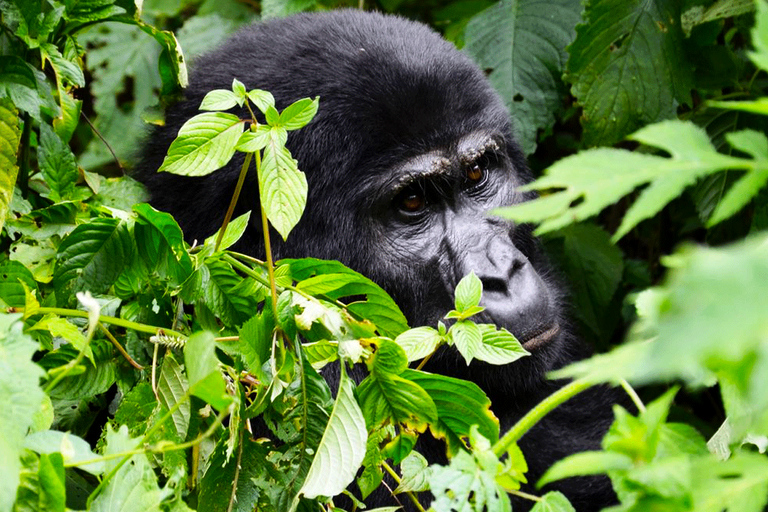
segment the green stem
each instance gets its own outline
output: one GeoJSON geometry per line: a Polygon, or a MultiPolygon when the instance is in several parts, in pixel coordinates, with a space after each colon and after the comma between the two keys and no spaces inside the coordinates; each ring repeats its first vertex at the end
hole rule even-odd
{"type": "Polygon", "coordinates": [[[643,413],[646,411],[646,407],[634,389],[625,379],[621,379],[620,384],[621,386],[630,397],[634,403],[637,408],[639,412],[643,413]]]}
{"type": "Polygon", "coordinates": [[[542,501],[542,498],[538,496],[523,492],[524,491],[514,490],[510,490],[512,491],[508,491],[510,495],[511,494],[531,501],[538,502],[542,501]]]}
{"type": "MultiPolygon", "coordinates": [[[[382,467],[386,470],[397,484],[400,485],[401,483],[401,479],[399,475],[395,472],[393,468],[386,463],[386,460],[381,462],[382,467]]],[[[426,512],[425,510],[413,492],[407,491],[406,493],[409,497],[413,503],[420,512],[426,512]]]]}
{"type": "Polygon", "coordinates": [[[510,446],[518,441],[537,423],[547,414],[563,403],[577,394],[591,387],[593,383],[583,380],[575,380],[564,386],[551,395],[546,398],[530,411],[522,418],[493,446],[493,450],[496,456],[500,457],[506,453],[510,446]]]}
{"type": "MultiPolygon", "coordinates": [[[[269,224],[265,209],[264,208],[263,201],[260,201],[260,207],[261,213],[263,234],[265,243],[266,260],[270,286],[273,310],[275,317],[277,317],[277,294],[275,277],[274,272],[274,263],[272,257],[271,242],[269,232],[269,224]]],[[[257,150],[256,155],[256,164],[257,174],[260,184],[261,168],[261,154],[257,150]]]]}
{"type": "Polygon", "coordinates": [[[218,251],[227,227],[232,217],[240,195],[251,159],[252,159],[253,153],[247,152],[245,157],[234,192],[215,243],[214,252],[218,251]]]}
{"type": "MultiPolygon", "coordinates": [[[[99,315],[99,322],[109,324],[155,335],[161,332],[167,335],[178,337],[184,339],[188,338],[184,334],[170,329],[134,322],[119,318],[103,315],[99,315]]],[[[88,318],[88,312],[79,310],[51,307],[42,307],[34,309],[34,314],[51,314],[68,317],[88,318]]],[[[15,311],[24,312],[24,308],[14,308],[15,311]]]]}

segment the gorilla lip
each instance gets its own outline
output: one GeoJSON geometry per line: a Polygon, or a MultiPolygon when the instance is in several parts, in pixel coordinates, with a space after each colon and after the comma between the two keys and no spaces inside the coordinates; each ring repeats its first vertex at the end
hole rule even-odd
{"type": "Polygon", "coordinates": [[[533,350],[545,344],[559,333],[560,327],[558,323],[555,323],[552,327],[530,338],[521,344],[527,350],[533,350]]]}

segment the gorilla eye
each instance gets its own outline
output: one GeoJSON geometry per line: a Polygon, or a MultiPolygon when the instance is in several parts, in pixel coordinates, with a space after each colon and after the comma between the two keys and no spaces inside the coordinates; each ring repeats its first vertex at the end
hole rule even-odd
{"type": "Polygon", "coordinates": [[[416,191],[407,191],[399,198],[399,208],[403,211],[410,213],[415,213],[421,210],[425,207],[426,203],[424,196],[416,191]]]}
{"type": "Polygon", "coordinates": [[[474,183],[478,183],[484,178],[485,172],[478,163],[474,163],[467,169],[465,174],[468,180],[474,183]]]}

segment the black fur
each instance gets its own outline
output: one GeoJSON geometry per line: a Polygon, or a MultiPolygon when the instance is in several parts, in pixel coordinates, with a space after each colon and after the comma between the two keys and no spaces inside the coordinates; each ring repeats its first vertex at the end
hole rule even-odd
{"type": "MultiPolygon", "coordinates": [[[[412,325],[434,325],[452,306],[453,287],[464,274],[474,269],[486,285],[484,320],[506,327],[524,341],[555,325],[560,331],[532,351],[532,355],[508,367],[474,363],[468,367],[452,348],[435,356],[426,369],[475,381],[489,394],[503,431],[561,384],[545,380],[544,373],[583,356],[583,348],[573,335],[563,312],[563,294],[528,227],[508,224],[486,216],[487,209],[527,199],[515,188],[531,179],[526,163],[513,138],[508,112],[479,69],[463,54],[424,25],[396,17],[358,11],[337,11],[271,21],[244,28],[217,50],[195,61],[190,87],[185,91],[185,100],[168,112],[166,128],[157,129],[147,142],[138,175],[151,189],[153,204],[174,214],[189,240],[201,240],[220,227],[243,157],[205,178],[186,178],[155,172],[183,121],[196,114],[203,96],[212,89],[228,89],[236,77],[248,87],[272,91],[280,110],[299,98],[320,96],[320,110],[310,126],[290,134],[288,146],[310,182],[306,213],[286,242],[275,243],[276,257],[315,257],[339,260],[382,285],[400,305],[412,325]],[[428,175],[411,186],[417,195],[424,189],[425,207],[417,216],[398,210],[397,180],[416,173],[428,175]],[[482,184],[474,185],[463,177],[467,167],[480,163],[484,171],[482,184]]],[[[575,452],[596,448],[612,417],[613,392],[600,388],[571,400],[544,419],[520,441],[530,467],[529,481],[533,483],[554,461],[575,452]]],[[[606,478],[567,479],[554,486],[568,495],[578,510],[596,510],[615,499],[606,478]]],[[[253,224],[238,249],[259,256],[264,256],[258,215],[252,215],[253,224]]],[[[259,210],[254,178],[249,180],[238,210],[259,210]]],[[[442,458],[440,447],[426,442],[423,447],[432,461],[442,458]]],[[[516,511],[530,506],[515,500],[516,511]]]]}

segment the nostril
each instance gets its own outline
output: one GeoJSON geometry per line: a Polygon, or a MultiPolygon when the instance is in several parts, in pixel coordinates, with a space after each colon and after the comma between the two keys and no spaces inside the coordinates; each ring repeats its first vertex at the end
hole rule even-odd
{"type": "Polygon", "coordinates": [[[507,281],[499,278],[489,277],[481,277],[480,279],[483,285],[483,292],[497,292],[506,294],[508,290],[507,281]]]}

